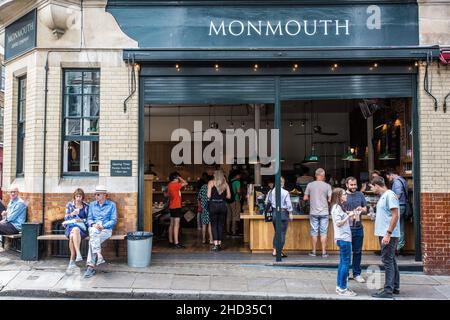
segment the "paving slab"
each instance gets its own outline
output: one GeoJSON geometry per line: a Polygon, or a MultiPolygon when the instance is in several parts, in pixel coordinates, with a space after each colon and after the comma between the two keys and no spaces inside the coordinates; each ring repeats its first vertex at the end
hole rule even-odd
{"type": "Polygon", "coordinates": [[[248,279],[248,289],[249,291],[260,292],[283,293],[287,293],[287,289],[286,284],[284,279],[280,278],[251,278],[253,279],[248,279]]]}
{"type": "Polygon", "coordinates": [[[400,284],[422,285],[437,285],[441,284],[435,279],[429,276],[422,274],[413,274],[415,275],[409,274],[404,274],[400,273],[400,284]]]}
{"type": "Polygon", "coordinates": [[[200,275],[202,276],[190,275],[175,275],[172,280],[171,289],[176,290],[210,290],[210,276],[206,276],[200,275]]]}
{"type": "Polygon", "coordinates": [[[152,289],[170,289],[174,275],[172,274],[137,274],[134,282],[132,286],[133,289],[143,289],[147,288],[152,289]]]}
{"type": "Polygon", "coordinates": [[[431,278],[435,280],[441,284],[448,285],[450,285],[450,276],[430,276],[431,278]]]}
{"type": "Polygon", "coordinates": [[[4,287],[5,286],[18,275],[20,271],[0,271],[0,287],[4,287]]]}
{"type": "Polygon", "coordinates": [[[320,280],[310,280],[306,281],[298,279],[285,279],[287,290],[288,293],[303,294],[325,294],[327,293],[320,280]]]}
{"type": "Polygon", "coordinates": [[[248,290],[247,279],[246,277],[235,277],[229,276],[225,277],[217,276],[211,276],[211,282],[210,289],[214,291],[230,291],[245,292],[248,290]]]}
{"type": "Polygon", "coordinates": [[[448,299],[445,295],[437,290],[436,291],[436,286],[428,285],[420,285],[420,288],[416,285],[404,285],[400,284],[400,295],[395,297],[401,299],[405,298],[412,299],[410,298],[421,299],[448,299]]]}
{"type": "Polygon", "coordinates": [[[441,286],[436,286],[434,287],[436,291],[443,295],[448,299],[450,299],[450,285],[439,285],[441,286]]]}
{"type": "Polygon", "coordinates": [[[110,272],[108,273],[98,273],[92,278],[94,279],[93,286],[95,288],[131,288],[135,280],[136,276],[135,274],[126,272],[110,272]]]}
{"type": "Polygon", "coordinates": [[[56,272],[34,271],[22,271],[5,287],[8,289],[48,289],[54,286],[63,278],[65,274],[61,272],[56,272]]]}

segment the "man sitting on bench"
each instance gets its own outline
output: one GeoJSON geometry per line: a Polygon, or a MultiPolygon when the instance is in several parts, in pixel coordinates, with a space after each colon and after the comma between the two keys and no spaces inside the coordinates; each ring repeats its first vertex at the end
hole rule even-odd
{"type": "Polygon", "coordinates": [[[96,200],[90,203],[88,217],[87,221],[89,229],[89,248],[87,260],[87,269],[84,276],[86,278],[92,277],[96,272],[95,267],[105,263],[105,261],[101,253],[101,244],[109,238],[111,237],[113,228],[114,228],[117,222],[117,212],[116,205],[113,201],[107,200],[107,189],[103,186],[97,186],[95,190],[95,198],[96,200]]]}
{"type": "Polygon", "coordinates": [[[27,207],[23,200],[19,196],[19,191],[17,187],[11,186],[9,190],[10,200],[7,209],[1,213],[0,230],[0,235],[10,235],[17,234],[21,231],[23,222],[25,224],[26,216],[26,211],[27,207]]]}

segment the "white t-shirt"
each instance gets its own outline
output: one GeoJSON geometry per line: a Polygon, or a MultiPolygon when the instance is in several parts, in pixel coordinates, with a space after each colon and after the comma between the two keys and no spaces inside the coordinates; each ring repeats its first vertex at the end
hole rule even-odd
{"type": "Polygon", "coordinates": [[[334,239],[335,241],[340,240],[350,242],[352,241],[351,231],[349,222],[348,218],[347,220],[342,226],[338,227],[337,224],[344,220],[347,216],[346,212],[342,210],[341,206],[334,204],[331,210],[332,220],[333,220],[334,234],[334,239]]]}

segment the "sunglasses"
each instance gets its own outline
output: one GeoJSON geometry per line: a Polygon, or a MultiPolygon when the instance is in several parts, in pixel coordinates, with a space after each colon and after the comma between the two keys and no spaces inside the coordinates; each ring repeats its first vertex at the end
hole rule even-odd
{"type": "Polygon", "coordinates": [[[95,193],[95,196],[99,196],[103,194],[104,193],[95,193]]]}

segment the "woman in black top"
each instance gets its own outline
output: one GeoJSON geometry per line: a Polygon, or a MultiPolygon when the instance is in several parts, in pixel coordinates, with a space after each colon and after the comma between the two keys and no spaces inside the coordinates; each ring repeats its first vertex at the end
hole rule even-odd
{"type": "Polygon", "coordinates": [[[214,179],[208,182],[208,187],[207,196],[209,200],[209,211],[214,243],[212,250],[217,251],[221,250],[221,245],[223,230],[227,213],[226,199],[231,199],[231,194],[229,186],[225,179],[224,174],[222,170],[216,170],[214,173],[214,179]]]}

